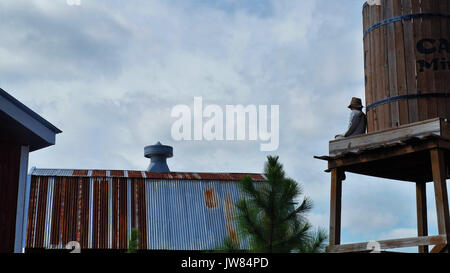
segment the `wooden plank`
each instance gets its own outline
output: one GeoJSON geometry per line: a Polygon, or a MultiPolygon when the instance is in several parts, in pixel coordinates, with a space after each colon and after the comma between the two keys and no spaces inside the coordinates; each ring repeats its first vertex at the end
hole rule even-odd
{"type": "Polygon", "coordinates": [[[418,152],[432,149],[437,148],[440,142],[436,140],[428,140],[416,145],[410,145],[404,146],[394,147],[388,150],[384,149],[381,151],[373,151],[354,157],[345,157],[332,160],[328,161],[328,168],[333,169],[339,167],[343,167],[350,166],[356,164],[362,164],[379,160],[383,160],[389,158],[418,152]]]}
{"type": "MultiPolygon", "coordinates": [[[[435,89],[434,86],[434,73],[433,69],[426,69],[423,71],[418,71],[417,75],[418,89],[422,94],[433,93],[435,89]]],[[[437,107],[435,98],[423,98],[419,100],[419,111],[422,115],[421,120],[426,119],[438,116],[437,115],[437,107]]],[[[422,18],[420,25],[420,36],[416,37],[416,42],[422,39],[429,39],[432,35],[431,18],[422,18]]],[[[434,54],[422,54],[419,52],[417,52],[419,60],[424,60],[431,64],[434,58],[434,54]]],[[[430,1],[421,1],[421,12],[430,12],[431,6],[430,1]]]]}
{"type": "MultiPolygon", "coordinates": [[[[398,95],[407,95],[406,69],[405,60],[405,50],[403,34],[403,23],[400,21],[394,23],[395,35],[395,50],[397,79],[397,83],[398,95]]],[[[399,115],[400,125],[409,124],[408,104],[408,100],[403,100],[398,102],[399,111],[399,115]]],[[[402,15],[402,10],[401,1],[393,1],[393,16],[397,17],[402,15]]]]}
{"type": "Polygon", "coordinates": [[[345,167],[345,172],[353,173],[375,177],[406,182],[427,181],[433,181],[429,171],[429,167],[425,165],[426,157],[421,153],[417,153],[417,154],[399,158],[390,158],[373,162],[368,162],[364,164],[359,164],[345,167]]]}
{"type": "MultiPolygon", "coordinates": [[[[448,87],[450,86],[450,65],[448,57],[445,63],[444,61],[444,67],[441,67],[437,74],[438,90],[443,93],[449,93],[448,87]],[[445,67],[447,69],[442,69],[445,67]]],[[[438,113],[439,117],[446,118],[450,118],[450,98],[440,98],[438,104],[438,113]]],[[[450,27],[450,19],[442,17],[438,18],[440,26],[441,39],[442,38],[450,41],[450,33],[449,35],[450,27]]],[[[440,0],[442,1],[437,1],[439,5],[438,9],[440,13],[449,14],[450,12],[450,0],[440,0]]],[[[441,58],[443,57],[441,54],[441,58]]]]}
{"type": "MultiPolygon", "coordinates": [[[[385,26],[386,36],[386,43],[387,77],[387,97],[393,97],[398,96],[397,73],[397,67],[396,44],[395,45],[396,39],[395,24],[392,23],[385,26]]],[[[398,127],[400,124],[399,103],[398,100],[393,102],[389,103],[390,109],[390,117],[389,121],[388,128],[398,127]]],[[[384,18],[392,18],[394,15],[394,1],[388,1],[384,6],[384,18]]]]}
{"type": "Polygon", "coordinates": [[[336,168],[331,171],[331,182],[330,205],[330,231],[329,235],[330,245],[340,245],[341,227],[341,213],[342,191],[342,181],[343,173],[341,169],[336,168]]]}
{"type": "MultiPolygon", "coordinates": [[[[416,185],[416,206],[417,216],[418,236],[420,237],[427,236],[428,234],[427,210],[426,186],[426,182],[417,182],[416,185]]],[[[420,246],[418,247],[419,253],[428,253],[428,246],[420,246]]]]}
{"type": "MultiPolygon", "coordinates": [[[[388,43],[390,39],[388,36],[388,27],[391,24],[381,27],[381,45],[382,43],[381,53],[383,65],[382,72],[382,90],[383,98],[387,98],[390,96],[389,75],[389,47],[388,43]]],[[[392,106],[390,102],[382,105],[382,111],[384,111],[384,118],[382,130],[385,129],[391,128],[393,127],[391,114],[391,110],[392,106]]],[[[388,11],[384,8],[388,6],[387,2],[378,7],[381,7],[380,12],[380,21],[386,19],[387,19],[386,12],[388,11]]]]}
{"type": "Polygon", "coordinates": [[[437,245],[434,247],[433,248],[430,253],[448,253],[448,244],[446,245],[437,245]]]}
{"type": "MultiPolygon", "coordinates": [[[[423,72],[419,72],[419,65],[417,62],[419,60],[424,56],[415,50],[416,57],[416,77],[417,93],[421,93],[426,92],[427,87],[425,74],[423,72]]],[[[417,19],[413,19],[414,37],[412,42],[416,45],[417,41],[422,40],[427,34],[428,36],[426,25],[423,24],[423,20],[421,18],[417,19]]],[[[419,120],[426,120],[428,117],[428,103],[426,99],[418,99],[418,108],[419,120]]],[[[422,13],[422,0],[412,0],[412,13],[422,13]]]]}
{"type": "MultiPolygon", "coordinates": [[[[414,31],[413,20],[407,20],[403,21],[402,20],[403,28],[404,45],[406,76],[407,94],[417,94],[416,75],[416,61],[415,54],[414,31]]],[[[408,113],[409,123],[413,123],[419,121],[418,106],[418,99],[408,99],[408,113]]],[[[412,4],[411,0],[402,0],[402,14],[405,15],[413,13],[412,4]]]]}
{"type": "Polygon", "coordinates": [[[438,140],[437,143],[438,144],[437,147],[438,148],[445,150],[450,150],[450,141],[447,139],[442,139],[442,138],[438,140]]]}
{"type": "MultiPolygon", "coordinates": [[[[431,245],[436,245],[447,244],[447,240],[446,236],[442,235],[435,236],[428,236],[408,238],[376,241],[379,243],[381,250],[388,249],[401,248],[418,246],[431,245]]],[[[342,245],[330,246],[328,251],[335,253],[358,252],[367,251],[369,242],[365,242],[363,243],[348,244],[342,245]]]]}
{"type": "MultiPolygon", "coordinates": [[[[372,99],[373,101],[377,101],[379,99],[377,91],[377,62],[378,64],[377,54],[378,50],[376,46],[376,42],[377,40],[375,36],[376,31],[371,31],[367,36],[369,40],[370,46],[371,73],[369,76],[369,81],[371,85],[372,99]]],[[[367,119],[369,123],[371,123],[372,130],[368,132],[380,130],[379,126],[378,109],[374,108],[370,111],[372,120],[367,119]]],[[[369,9],[369,25],[373,25],[375,21],[375,9],[372,5],[369,9]]]]}
{"type": "MultiPolygon", "coordinates": [[[[446,39],[450,41],[450,19],[448,18],[441,18],[441,31],[443,35],[446,39]]],[[[441,8],[446,14],[450,14],[450,0],[442,0],[438,2],[443,3],[441,7],[441,8]]],[[[450,65],[447,61],[447,70],[445,80],[443,83],[446,87],[450,86],[450,65]]],[[[445,117],[450,119],[450,98],[446,98],[445,101],[446,109],[446,113],[445,117]]],[[[447,87],[446,93],[450,93],[450,89],[449,91],[447,87]]]]}
{"type": "MultiPolygon", "coordinates": [[[[366,35],[364,38],[364,59],[365,81],[365,86],[366,106],[367,106],[374,102],[373,95],[372,83],[373,77],[372,67],[371,44],[370,46],[371,39],[371,35],[366,35]]],[[[363,9],[363,29],[365,32],[370,25],[370,18],[369,7],[367,4],[363,9]]],[[[373,125],[373,111],[367,111],[367,128],[368,132],[372,132],[374,130],[373,125]]]]}
{"type": "MultiPolygon", "coordinates": [[[[325,157],[320,158],[328,161],[328,168],[327,172],[331,172],[331,169],[339,167],[345,167],[345,171],[359,173],[353,170],[356,164],[361,169],[367,168],[372,169],[373,164],[367,165],[366,164],[393,158],[426,151],[438,148],[450,151],[450,143],[448,140],[440,139],[432,139],[422,142],[405,146],[399,146],[388,149],[371,150],[363,154],[346,156],[337,158],[325,157]]],[[[428,174],[424,174],[422,181],[432,181],[432,173],[428,174]],[[429,180],[425,180],[426,177],[429,180]]],[[[422,156],[416,159],[420,161],[428,160],[429,159],[422,156]]],[[[366,169],[364,172],[358,172],[360,173],[370,175],[366,169]]],[[[418,176],[411,169],[410,172],[414,176],[418,176]]],[[[405,181],[409,181],[414,182],[418,180],[402,180],[405,181]]],[[[373,176],[377,176],[375,170],[373,176]]]]}
{"type": "Polygon", "coordinates": [[[438,224],[438,228],[439,234],[450,236],[450,221],[448,199],[446,180],[447,176],[445,159],[444,155],[444,151],[441,149],[435,149],[430,152],[431,158],[432,169],[434,184],[436,207],[438,224]]]}
{"type": "MultiPolygon", "coordinates": [[[[374,43],[374,47],[376,50],[376,69],[375,73],[376,87],[376,102],[384,98],[385,98],[384,83],[384,70],[385,72],[383,53],[384,55],[384,41],[382,28],[378,28],[373,31],[374,43]]],[[[385,129],[384,125],[385,117],[386,110],[385,109],[386,103],[377,107],[377,113],[378,117],[377,130],[381,130],[385,129]]],[[[382,8],[378,6],[373,6],[374,12],[374,22],[378,22],[382,20],[381,13],[382,8]]]]}
{"type": "MultiPolygon", "coordinates": [[[[442,65],[441,60],[443,56],[439,51],[435,51],[434,57],[439,59],[439,69],[434,72],[434,92],[439,93],[445,93],[447,88],[443,83],[445,81],[445,77],[446,71],[445,71],[447,64],[443,68],[442,65]]],[[[445,35],[445,33],[442,33],[441,24],[441,17],[435,17],[431,19],[432,33],[432,37],[439,39],[443,38],[445,35]]],[[[444,118],[446,117],[446,103],[445,105],[446,99],[444,98],[437,98],[436,101],[437,112],[437,116],[444,118]]],[[[443,13],[445,8],[446,0],[442,1],[431,1],[431,11],[435,13],[443,13]]]]}
{"type": "Polygon", "coordinates": [[[449,119],[441,119],[441,136],[443,136],[445,138],[450,139],[450,126],[449,119]]]}
{"type": "MultiPolygon", "coordinates": [[[[430,37],[434,39],[441,39],[440,26],[440,17],[433,16],[425,20],[429,29],[430,37]]],[[[428,79],[428,92],[437,93],[440,91],[439,78],[439,70],[437,71],[430,69],[428,79]]],[[[437,117],[439,116],[439,98],[430,98],[429,103],[428,114],[428,118],[437,117]]],[[[425,10],[431,13],[439,13],[439,1],[423,1],[422,5],[425,10]]],[[[429,55],[431,60],[437,59],[440,60],[440,53],[437,51],[429,55]]]]}
{"type": "Polygon", "coordinates": [[[374,146],[398,140],[406,137],[421,136],[429,134],[440,135],[441,133],[441,126],[440,119],[433,119],[413,124],[409,124],[396,128],[389,129],[384,131],[376,132],[357,136],[335,140],[329,142],[329,155],[334,156],[351,151],[355,151],[368,146],[374,146]]]}

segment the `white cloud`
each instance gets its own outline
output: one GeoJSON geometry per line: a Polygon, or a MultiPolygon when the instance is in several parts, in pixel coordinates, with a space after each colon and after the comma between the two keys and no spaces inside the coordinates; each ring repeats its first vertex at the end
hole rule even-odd
{"type": "Polygon", "coordinates": [[[344,212],[342,216],[342,228],[348,228],[362,234],[366,233],[371,230],[383,230],[394,227],[398,223],[399,217],[390,213],[376,211],[365,206],[361,204],[360,207],[356,207],[348,208],[344,212]]]}
{"type": "Polygon", "coordinates": [[[383,238],[384,240],[393,239],[409,238],[413,237],[417,237],[417,229],[415,228],[396,228],[391,230],[390,230],[387,232],[381,234],[380,238],[383,238]]]}
{"type": "Polygon", "coordinates": [[[325,228],[327,229],[329,225],[329,215],[325,214],[315,213],[311,213],[308,215],[308,219],[315,228],[318,227],[325,228]]]}

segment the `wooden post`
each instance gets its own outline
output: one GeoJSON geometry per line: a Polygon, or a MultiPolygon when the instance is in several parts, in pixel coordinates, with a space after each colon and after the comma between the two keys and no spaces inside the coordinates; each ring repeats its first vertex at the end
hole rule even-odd
{"type": "Polygon", "coordinates": [[[341,226],[341,210],[342,188],[342,181],[344,173],[340,168],[336,168],[331,170],[331,185],[330,208],[330,235],[329,233],[330,246],[338,245],[340,244],[341,226]]]}
{"type": "Polygon", "coordinates": [[[450,223],[449,210],[447,190],[446,181],[446,168],[444,155],[444,151],[440,149],[431,150],[431,161],[434,185],[436,204],[438,227],[439,234],[443,235],[447,235],[447,240],[450,239],[450,223]]]}
{"type": "MultiPolygon", "coordinates": [[[[427,215],[427,208],[426,187],[426,183],[424,182],[416,182],[416,200],[417,218],[418,236],[420,237],[424,236],[428,236],[427,215]]],[[[420,246],[418,247],[419,253],[427,253],[430,251],[429,250],[428,246],[420,246]]]]}

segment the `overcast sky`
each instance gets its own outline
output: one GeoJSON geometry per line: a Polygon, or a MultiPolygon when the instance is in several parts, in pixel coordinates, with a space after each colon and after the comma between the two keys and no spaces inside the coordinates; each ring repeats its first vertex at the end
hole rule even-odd
{"type": "MultiPolygon", "coordinates": [[[[279,155],[288,175],[301,183],[316,205],[309,219],[317,226],[328,228],[329,210],[329,174],[324,173],[326,162],[313,159],[314,155],[328,154],[328,142],[335,134],[344,132],[347,126],[349,112],[346,107],[352,96],[364,97],[364,82],[362,38],[362,0],[126,0],[81,0],[80,6],[69,6],[65,0],[1,0],[0,8],[0,87],[24,103],[63,131],[57,138],[57,145],[30,155],[30,167],[50,168],[117,169],[145,170],[149,163],[143,156],[143,147],[159,141],[174,146],[174,158],[169,160],[170,171],[199,172],[261,172],[267,155],[279,155]],[[204,104],[280,105],[280,145],[277,151],[268,153],[259,151],[259,142],[249,141],[174,141],[170,135],[172,123],[171,110],[177,104],[192,105],[194,96],[202,96],[204,104]]],[[[416,236],[415,189],[413,184],[349,175],[343,187],[343,243],[416,236]]],[[[436,234],[436,218],[432,188],[428,187],[430,233],[436,234]]]]}

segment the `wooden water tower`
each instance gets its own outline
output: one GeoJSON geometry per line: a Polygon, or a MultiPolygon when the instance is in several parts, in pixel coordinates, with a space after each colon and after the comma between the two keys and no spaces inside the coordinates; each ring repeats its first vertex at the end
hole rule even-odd
{"type": "Polygon", "coordinates": [[[331,172],[330,241],[329,252],[361,252],[368,251],[368,243],[340,245],[342,183],[347,172],[414,183],[416,188],[418,237],[378,241],[381,250],[405,247],[418,246],[420,253],[428,252],[428,246],[434,246],[430,252],[449,252],[450,222],[446,179],[449,178],[450,144],[450,0],[381,0],[381,5],[364,5],[363,10],[366,105],[368,128],[368,134],[342,139],[329,142],[329,156],[315,157],[329,162],[327,172],[331,172]],[[427,182],[433,182],[434,186],[439,236],[428,236],[426,194],[426,186],[427,182]]]}

